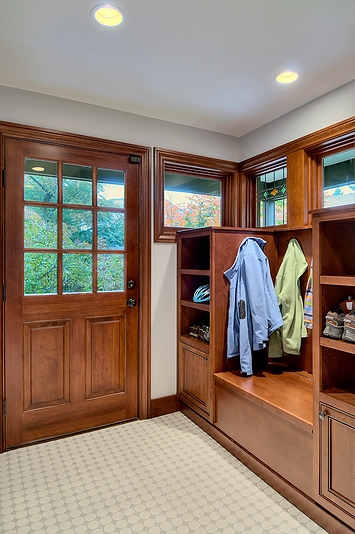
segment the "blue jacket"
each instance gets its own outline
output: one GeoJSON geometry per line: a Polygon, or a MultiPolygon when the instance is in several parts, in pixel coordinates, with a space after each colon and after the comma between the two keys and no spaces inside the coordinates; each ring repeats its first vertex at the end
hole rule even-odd
{"type": "Polygon", "coordinates": [[[252,375],[252,351],[264,349],[271,333],[283,325],[283,322],[270,272],[269,262],[263,251],[266,241],[260,238],[249,237],[244,239],[241,244],[234,264],[224,273],[230,284],[227,338],[227,359],[239,355],[241,371],[248,375],[252,375]]]}

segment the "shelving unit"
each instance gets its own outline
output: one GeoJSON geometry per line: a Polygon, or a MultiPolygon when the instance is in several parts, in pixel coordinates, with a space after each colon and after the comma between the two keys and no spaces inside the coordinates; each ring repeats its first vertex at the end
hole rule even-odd
{"type": "MultiPolygon", "coordinates": [[[[313,489],[311,473],[313,469],[313,386],[311,332],[303,342],[301,356],[285,356],[282,360],[285,371],[277,374],[267,371],[267,350],[259,351],[255,354],[254,376],[247,378],[241,377],[239,369],[239,358],[226,361],[226,339],[229,298],[229,284],[223,273],[234,263],[240,245],[246,237],[261,237],[266,241],[265,250],[273,280],[284,257],[290,238],[295,237],[299,240],[309,265],[312,257],[312,227],[286,228],[232,228],[228,227],[178,231],[178,396],[182,402],[206,419],[245,450],[306,495],[313,496],[313,489]],[[189,336],[189,327],[193,324],[206,324],[210,326],[210,344],[189,336]],[[211,299],[209,304],[196,304],[191,301],[197,286],[210,282],[211,299]]],[[[305,273],[301,280],[302,292],[304,294],[309,272],[305,273]]]]}
{"type": "Polygon", "coordinates": [[[341,339],[334,339],[323,336],[326,312],[336,310],[348,295],[355,295],[355,262],[354,258],[355,236],[355,207],[351,205],[346,207],[316,210],[312,213],[313,227],[313,244],[315,252],[314,277],[314,328],[313,351],[315,370],[314,392],[315,404],[315,456],[317,468],[316,485],[317,500],[321,505],[340,518],[352,528],[355,528],[355,397],[355,345],[341,339]]]}
{"type": "Polygon", "coordinates": [[[266,240],[270,264],[274,272],[276,268],[276,250],[273,230],[214,227],[201,229],[178,231],[178,394],[181,400],[211,422],[215,420],[214,388],[215,390],[214,373],[224,370],[226,358],[226,337],[229,294],[229,284],[223,273],[234,263],[240,245],[245,237],[255,235],[262,237],[266,240]],[[190,326],[195,324],[210,326],[210,342],[206,343],[189,335],[190,326]],[[210,284],[211,299],[209,303],[195,303],[192,299],[195,289],[206,283],[210,284]]]}

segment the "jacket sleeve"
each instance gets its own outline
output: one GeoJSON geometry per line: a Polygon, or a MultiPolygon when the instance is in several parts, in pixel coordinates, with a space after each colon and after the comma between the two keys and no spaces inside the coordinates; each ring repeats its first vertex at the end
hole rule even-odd
{"type": "Polygon", "coordinates": [[[262,261],[261,263],[257,254],[249,253],[245,259],[244,270],[244,277],[246,289],[247,301],[252,324],[251,326],[253,334],[252,339],[252,350],[260,350],[265,348],[268,337],[268,320],[266,296],[265,292],[262,261]]]}

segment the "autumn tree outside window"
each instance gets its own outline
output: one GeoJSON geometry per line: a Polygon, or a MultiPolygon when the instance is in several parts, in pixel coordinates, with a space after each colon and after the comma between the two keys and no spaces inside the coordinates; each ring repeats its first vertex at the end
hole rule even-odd
{"type": "Polygon", "coordinates": [[[155,149],[155,201],[154,205],[155,241],[176,242],[176,231],[183,228],[197,228],[213,226],[233,226],[235,221],[235,206],[233,200],[236,191],[235,184],[238,167],[237,163],[200,156],[186,154],[158,149],[155,149]],[[227,190],[232,192],[227,202],[227,190]]]}

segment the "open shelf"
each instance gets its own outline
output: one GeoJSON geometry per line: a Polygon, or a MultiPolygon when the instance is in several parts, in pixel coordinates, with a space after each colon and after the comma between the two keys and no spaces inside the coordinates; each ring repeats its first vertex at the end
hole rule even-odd
{"type": "Polygon", "coordinates": [[[349,353],[355,355],[355,344],[348,342],[325,337],[324,336],[320,338],[320,346],[326,347],[331,349],[340,350],[340,351],[349,353]]]}
{"type": "Polygon", "coordinates": [[[181,269],[180,272],[180,274],[185,275],[189,275],[206,276],[210,276],[210,270],[196,269],[181,269]]]}
{"type": "Polygon", "coordinates": [[[313,426],[313,376],[304,371],[292,372],[284,372],[281,374],[274,374],[264,371],[247,378],[241,376],[239,371],[216,373],[214,376],[216,383],[221,385],[246,397],[250,400],[309,432],[312,432],[313,426]]]}
{"type": "Polygon", "coordinates": [[[331,285],[344,286],[355,287],[355,276],[339,276],[325,275],[321,275],[320,278],[320,284],[325,285],[331,285]]]}
{"type": "Polygon", "coordinates": [[[181,306],[183,306],[191,308],[205,311],[209,311],[210,309],[210,308],[209,304],[198,303],[194,302],[191,300],[181,300],[180,302],[181,306]]]}

